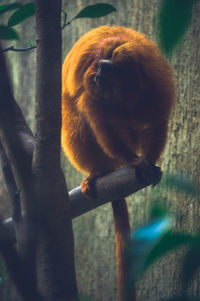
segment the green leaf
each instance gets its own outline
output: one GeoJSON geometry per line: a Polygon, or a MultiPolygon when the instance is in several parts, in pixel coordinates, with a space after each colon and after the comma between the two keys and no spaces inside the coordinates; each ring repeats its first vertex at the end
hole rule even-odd
{"type": "Polygon", "coordinates": [[[29,43],[30,48],[31,47],[35,47],[36,46],[36,42],[34,40],[30,40],[29,43]]]}
{"type": "Polygon", "coordinates": [[[141,227],[132,233],[130,237],[130,241],[127,250],[127,256],[128,264],[130,268],[130,283],[135,282],[141,275],[145,269],[145,264],[148,257],[151,251],[154,247],[160,240],[164,234],[168,231],[171,226],[171,219],[167,217],[159,219],[149,223],[146,225],[141,227]]]}
{"type": "Polygon", "coordinates": [[[14,13],[11,16],[8,21],[8,26],[14,26],[20,23],[21,23],[28,18],[34,15],[35,13],[35,6],[33,2],[31,2],[24,5],[14,13]]]}
{"type": "Polygon", "coordinates": [[[184,259],[183,265],[182,268],[182,284],[184,289],[187,289],[191,282],[193,278],[199,269],[200,267],[200,244],[197,245],[192,247],[187,253],[184,259]]]}
{"type": "Polygon", "coordinates": [[[97,18],[105,16],[117,10],[116,9],[114,6],[113,6],[109,4],[103,3],[98,3],[94,5],[90,5],[81,10],[73,19],[80,18],[97,18]]]}
{"type": "Polygon", "coordinates": [[[14,29],[7,27],[9,26],[0,25],[0,39],[5,40],[18,40],[19,38],[18,34],[17,33],[14,29]]]}
{"type": "Polygon", "coordinates": [[[163,177],[159,185],[159,188],[163,188],[171,190],[176,190],[174,191],[185,193],[190,196],[194,197],[198,197],[200,193],[200,189],[199,189],[194,181],[190,177],[186,175],[176,174],[170,174],[168,175],[163,177]]]}
{"type": "Polygon", "coordinates": [[[169,213],[168,212],[165,207],[163,202],[155,200],[152,203],[152,205],[150,209],[150,213],[149,215],[151,220],[152,220],[164,217],[165,216],[169,213]]]}
{"type": "Polygon", "coordinates": [[[193,6],[196,1],[194,0],[161,0],[161,4],[158,19],[158,44],[160,45],[161,49],[165,55],[169,55],[173,52],[180,42],[191,23],[192,17],[192,12],[193,6]]]}
{"type": "Polygon", "coordinates": [[[191,235],[186,233],[182,233],[170,231],[168,231],[169,232],[165,233],[160,240],[152,249],[149,253],[146,259],[145,264],[145,269],[149,268],[148,267],[162,256],[175,249],[184,245],[191,245],[197,242],[199,238],[194,237],[191,235]]]}
{"type": "Polygon", "coordinates": [[[9,4],[5,4],[0,6],[0,15],[1,15],[6,12],[13,10],[20,9],[18,8],[22,7],[22,4],[16,2],[16,3],[9,4]]]}
{"type": "Polygon", "coordinates": [[[127,296],[131,295],[134,284],[141,277],[145,270],[145,264],[150,252],[154,247],[160,240],[165,233],[170,230],[171,224],[171,219],[167,217],[158,219],[143,226],[131,233],[130,238],[126,252],[126,256],[127,264],[129,271],[128,270],[129,275],[127,283],[125,292],[127,296]]]}

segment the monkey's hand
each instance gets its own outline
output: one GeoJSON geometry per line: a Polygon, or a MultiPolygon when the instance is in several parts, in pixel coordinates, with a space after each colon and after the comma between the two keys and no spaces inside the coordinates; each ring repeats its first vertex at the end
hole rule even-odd
{"type": "Polygon", "coordinates": [[[132,166],[136,168],[136,176],[140,183],[146,185],[152,183],[153,183],[153,187],[157,185],[160,181],[162,176],[162,173],[160,167],[155,166],[153,163],[146,160],[142,160],[139,165],[135,165],[133,161],[133,163],[132,166]]]}
{"type": "Polygon", "coordinates": [[[82,181],[81,186],[81,190],[82,192],[88,199],[93,200],[96,198],[95,183],[98,177],[102,176],[106,174],[106,172],[94,172],[96,173],[91,173],[86,179],[82,181]]]}

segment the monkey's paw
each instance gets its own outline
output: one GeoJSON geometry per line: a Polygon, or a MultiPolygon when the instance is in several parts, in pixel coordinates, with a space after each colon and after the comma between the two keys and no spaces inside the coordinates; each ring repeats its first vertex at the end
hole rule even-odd
{"type": "Polygon", "coordinates": [[[106,173],[94,173],[90,175],[80,184],[81,186],[81,190],[82,192],[88,199],[93,200],[96,198],[95,181],[96,183],[97,178],[105,174],[106,173]]]}
{"type": "Polygon", "coordinates": [[[140,183],[144,185],[147,185],[152,183],[153,187],[157,185],[160,181],[162,176],[161,168],[156,166],[152,163],[148,161],[144,160],[137,166],[136,167],[136,176],[140,183]]]}

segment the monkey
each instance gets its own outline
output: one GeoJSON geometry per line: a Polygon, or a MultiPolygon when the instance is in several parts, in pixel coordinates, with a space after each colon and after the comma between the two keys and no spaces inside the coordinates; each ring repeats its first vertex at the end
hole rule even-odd
{"type": "MultiPolygon", "coordinates": [[[[101,26],[88,32],[79,39],[72,48],[64,61],[62,71],[62,123],[61,138],[64,151],[75,168],[88,176],[81,184],[83,193],[89,195],[93,181],[100,175],[111,172],[119,168],[130,165],[139,167],[143,164],[156,163],[164,149],[167,138],[169,120],[175,100],[175,87],[172,69],[162,55],[157,45],[143,34],[132,29],[120,26],[101,26]]],[[[112,202],[112,206],[115,226],[116,254],[118,279],[118,293],[120,301],[129,300],[134,300],[134,296],[126,297],[124,291],[127,279],[127,264],[124,254],[127,242],[127,235],[130,230],[126,201],[120,199],[112,202]]]]}

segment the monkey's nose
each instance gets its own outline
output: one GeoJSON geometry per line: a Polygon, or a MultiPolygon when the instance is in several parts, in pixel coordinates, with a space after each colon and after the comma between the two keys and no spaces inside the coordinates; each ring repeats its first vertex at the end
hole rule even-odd
{"type": "Polygon", "coordinates": [[[114,69],[114,65],[112,61],[107,59],[103,59],[99,61],[98,66],[97,72],[94,80],[97,84],[99,86],[104,89],[108,89],[112,87],[113,75],[114,69]]]}
{"type": "Polygon", "coordinates": [[[107,59],[101,59],[98,64],[100,69],[104,72],[108,72],[112,70],[113,68],[113,62],[111,60],[107,59]]]}

